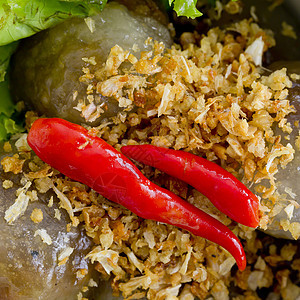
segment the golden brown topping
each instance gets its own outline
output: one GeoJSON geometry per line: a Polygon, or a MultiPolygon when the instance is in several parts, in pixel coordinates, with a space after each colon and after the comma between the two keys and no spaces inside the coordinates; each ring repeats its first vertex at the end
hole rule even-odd
{"type": "Polygon", "coordinates": [[[16,154],[11,157],[5,157],[1,160],[1,164],[5,173],[9,172],[13,172],[14,174],[18,174],[22,172],[22,170],[25,160],[20,159],[18,154],[16,154]]]}
{"type": "Polygon", "coordinates": [[[13,187],[13,182],[10,180],[4,180],[2,184],[2,185],[4,189],[8,189],[12,187],[13,187]]]}
{"type": "Polygon", "coordinates": [[[36,223],[40,223],[43,219],[43,213],[41,209],[39,209],[35,208],[32,212],[30,217],[33,222],[36,223]]]}
{"type": "Polygon", "coordinates": [[[3,146],[3,150],[6,152],[11,152],[12,150],[12,149],[11,145],[9,141],[5,142],[3,146]]]}

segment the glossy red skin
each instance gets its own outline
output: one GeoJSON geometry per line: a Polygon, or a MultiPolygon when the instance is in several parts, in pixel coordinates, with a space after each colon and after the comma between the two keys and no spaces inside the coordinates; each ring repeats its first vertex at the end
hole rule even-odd
{"type": "Polygon", "coordinates": [[[244,270],[246,265],[246,257],[242,246],[237,237],[223,224],[169,191],[154,184],[146,178],[130,160],[100,138],[90,135],[86,129],[80,126],[61,119],[54,118],[50,119],[39,119],[34,122],[28,134],[28,143],[35,153],[45,162],[65,175],[90,187],[111,201],[118,203],[127,208],[140,217],[174,225],[187,230],[194,234],[205,238],[220,245],[229,251],[235,259],[240,270],[244,270]]]}
{"type": "Polygon", "coordinates": [[[123,146],[120,151],[128,157],[156,168],[189,184],[206,196],[219,210],[237,222],[250,227],[257,227],[259,222],[259,202],[257,197],[230,173],[225,170],[216,164],[205,159],[184,151],[168,149],[149,145],[135,145],[131,146],[123,146]]]}

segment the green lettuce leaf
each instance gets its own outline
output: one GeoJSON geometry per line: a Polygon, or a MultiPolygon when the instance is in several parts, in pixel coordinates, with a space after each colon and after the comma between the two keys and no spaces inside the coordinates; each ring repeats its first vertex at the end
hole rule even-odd
{"type": "Polygon", "coordinates": [[[17,46],[17,42],[15,42],[8,45],[0,47],[0,115],[3,114],[10,117],[13,113],[15,109],[14,105],[11,99],[10,93],[8,87],[8,83],[9,82],[5,81],[5,77],[9,63],[10,57],[15,50],[17,46]]]}
{"type": "Polygon", "coordinates": [[[202,15],[202,13],[196,8],[197,0],[169,0],[169,4],[171,7],[172,3],[174,5],[174,9],[176,12],[178,16],[185,16],[193,19],[202,15]]]}
{"type": "Polygon", "coordinates": [[[23,131],[23,127],[19,125],[11,118],[15,111],[15,106],[11,98],[8,82],[5,77],[8,68],[10,57],[15,50],[17,46],[17,41],[8,45],[0,47],[0,141],[5,139],[11,134],[17,133],[23,131]]]}
{"type": "Polygon", "coordinates": [[[12,134],[18,133],[23,131],[25,129],[20,125],[18,124],[12,119],[3,114],[0,114],[0,141],[7,139],[8,136],[12,134]]]}
{"type": "Polygon", "coordinates": [[[16,121],[11,118],[15,111],[15,106],[12,101],[11,98],[8,86],[8,82],[7,81],[4,81],[0,82],[0,141],[5,139],[11,134],[17,133],[23,131],[23,127],[15,122],[16,121]]]}
{"type": "MultiPolygon", "coordinates": [[[[15,50],[17,46],[17,43],[15,42],[5,46],[0,46],[0,82],[4,81],[5,79],[5,74],[6,74],[9,63],[10,58],[12,54],[15,50]]],[[[1,106],[1,102],[0,104],[1,106]]]]}
{"type": "Polygon", "coordinates": [[[14,113],[15,109],[15,105],[14,105],[12,100],[10,94],[7,81],[3,81],[1,82],[0,83],[0,114],[4,114],[8,116],[10,116],[14,113]]]}
{"type": "MultiPolygon", "coordinates": [[[[183,16],[188,17],[193,19],[197,17],[204,15],[197,9],[196,4],[197,6],[197,0],[166,0],[162,0],[164,4],[167,1],[170,7],[173,5],[174,10],[177,14],[179,16],[183,16]]],[[[213,7],[216,5],[216,0],[207,0],[207,4],[213,7]]],[[[238,0],[228,0],[234,2],[238,0]]]]}
{"type": "Polygon", "coordinates": [[[70,17],[85,17],[101,10],[106,4],[107,0],[88,0],[61,1],[55,0],[2,0],[0,6],[0,45],[5,45],[18,40],[32,35],[40,31],[48,28],[70,17]]]}

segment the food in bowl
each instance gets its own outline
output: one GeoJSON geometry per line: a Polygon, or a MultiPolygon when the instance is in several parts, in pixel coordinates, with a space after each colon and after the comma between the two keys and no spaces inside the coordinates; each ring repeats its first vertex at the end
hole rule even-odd
{"type": "MultiPolygon", "coordinates": [[[[260,197],[260,229],[267,229],[283,209],[286,214],[278,222],[282,232],[288,231],[295,240],[299,237],[299,223],[289,219],[298,205],[292,196],[294,192],[289,190],[285,198],[277,192],[275,178],[278,169],[292,164],[297,148],[297,137],[294,144],[284,143],[276,132],[283,129],[283,137],[298,125],[284,121],[296,111],[286,96],[299,75],[292,73],[289,78],[286,69],[281,68],[268,74],[260,65],[269,48],[276,43],[270,31],[263,30],[252,20],[242,20],[230,24],[227,28],[212,28],[204,35],[197,33],[183,33],[180,38],[181,46],[173,45],[170,49],[165,41],[147,40],[147,50],[139,54],[136,50],[118,46],[112,47],[105,61],[89,55],[81,57],[82,71],[68,93],[70,103],[75,102],[66,111],[74,109],[78,117],[75,121],[85,125],[90,134],[102,139],[119,151],[124,146],[149,144],[153,146],[185,151],[217,163],[248,185],[260,197]],[[103,108],[103,96],[115,105],[112,109],[107,106],[111,116],[103,108]],[[97,118],[90,120],[94,112],[97,118]]],[[[109,201],[89,187],[74,181],[47,165],[31,152],[26,141],[27,136],[23,134],[4,144],[6,150],[15,145],[20,153],[1,160],[5,176],[19,173],[23,183],[31,182],[30,192],[37,195],[54,192],[60,205],[71,217],[66,229],[77,228],[80,224],[93,244],[85,257],[87,261],[93,262],[97,271],[105,278],[112,276],[112,286],[115,293],[121,292],[123,297],[161,299],[173,297],[204,299],[211,296],[217,299],[258,297],[277,280],[282,284],[280,288],[271,290],[270,295],[279,294],[286,299],[297,296],[298,291],[294,274],[298,274],[296,254],[297,244],[291,242],[282,247],[278,255],[275,243],[264,249],[273,240],[250,228],[235,222],[217,209],[204,195],[181,180],[167,175],[155,168],[135,162],[144,175],[154,183],[167,189],[219,220],[239,237],[245,249],[248,265],[244,271],[238,271],[231,255],[221,247],[203,238],[171,225],[141,218],[122,207],[109,201]],[[289,276],[288,267],[276,271],[278,262],[291,262],[293,273],[289,276]]],[[[32,86],[36,93],[50,82],[53,75],[39,77],[37,71],[31,84],[29,76],[24,79],[25,91],[22,86],[22,77],[15,81],[16,98],[34,105],[28,94],[32,86]]],[[[34,110],[26,113],[27,130],[45,113],[57,117],[51,109],[38,109],[38,101],[34,110]]],[[[77,286],[79,299],[93,289],[87,285],[77,286]]],[[[26,63],[22,66],[17,62],[15,69],[26,70],[21,74],[32,73],[26,63]]],[[[29,55],[20,48],[15,61],[22,62],[22,55],[29,55]]],[[[232,6],[240,8],[239,3],[229,3],[224,9],[231,12],[232,6]]],[[[126,193],[126,184],[117,186],[120,193],[126,193]]],[[[71,262],[76,257],[76,253],[70,253],[67,261],[71,262]]],[[[23,210],[17,209],[15,219],[19,218],[23,210]]],[[[77,145],[81,151],[89,144],[77,145]]],[[[10,190],[9,178],[4,185],[10,190]]],[[[44,103],[52,101],[48,94],[44,103]]],[[[38,60],[32,59],[32,63],[40,64],[38,60]]],[[[70,81],[67,76],[66,82],[70,87],[70,81]]],[[[43,219],[38,223],[43,228],[43,219]]],[[[63,58],[54,61],[65,62],[63,58]]],[[[59,72],[52,78],[59,78],[59,72]]],[[[93,276],[93,283],[98,278],[93,276]]]]}

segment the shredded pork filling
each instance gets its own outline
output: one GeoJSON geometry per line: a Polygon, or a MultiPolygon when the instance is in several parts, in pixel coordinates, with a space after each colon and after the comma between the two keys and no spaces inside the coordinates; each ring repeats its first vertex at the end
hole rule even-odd
{"type": "MultiPolygon", "coordinates": [[[[277,192],[275,178],[279,168],[293,162],[294,153],[299,150],[296,145],[288,144],[284,146],[274,132],[274,126],[278,127],[288,136],[298,125],[286,123],[286,116],[295,111],[288,101],[288,90],[293,85],[284,68],[272,73],[265,73],[260,66],[263,53],[276,43],[271,33],[262,29],[250,20],[244,20],[225,30],[214,28],[200,38],[189,32],[182,37],[183,51],[177,44],[166,50],[163,44],[147,39],[153,51],[143,52],[139,60],[117,45],[112,48],[105,65],[99,64],[92,58],[84,58],[83,73],[79,80],[86,85],[86,98],[78,109],[85,117],[87,98],[90,107],[97,95],[115,98],[124,110],[111,119],[104,119],[99,126],[88,129],[119,150],[124,145],[147,144],[188,151],[216,162],[247,184],[255,183],[255,192],[260,198],[260,229],[267,229],[284,206],[290,206],[285,219],[280,220],[280,226],[297,240],[300,235],[300,223],[289,221],[294,209],[298,208],[296,201],[277,192]]],[[[261,255],[264,246],[257,231],[235,223],[219,211],[201,194],[184,183],[147,166],[139,165],[143,173],[154,182],[167,188],[224,223],[243,241],[249,265],[244,272],[237,271],[234,260],[229,253],[217,245],[173,226],[141,219],[124,208],[112,203],[85,186],[74,182],[47,166],[29,151],[24,134],[15,143],[19,151],[17,156],[4,158],[1,162],[4,172],[21,173],[31,184],[30,190],[42,193],[53,190],[62,209],[66,210],[70,217],[69,228],[82,223],[88,236],[93,239],[95,246],[87,256],[104,279],[112,278],[112,288],[115,293],[121,292],[126,299],[138,299],[145,296],[149,299],[204,299],[210,296],[214,299],[227,299],[234,297],[231,287],[235,285],[239,292],[234,299],[258,299],[257,289],[271,286],[276,279],[279,283],[279,292],[284,299],[294,299],[300,294],[299,287],[293,283],[290,269],[274,270],[278,262],[292,262],[289,267],[300,276],[300,259],[293,259],[297,251],[295,244],[287,243],[278,252],[275,245],[270,245],[266,255],[261,255]],[[26,159],[31,172],[23,173],[23,164],[26,159]]],[[[20,210],[12,209],[7,213],[12,223],[23,211],[25,203],[19,203],[20,210]]],[[[38,115],[33,112],[26,112],[27,130],[38,115]]],[[[32,221],[39,220],[42,231],[41,216],[37,214],[32,221]]],[[[11,141],[3,146],[9,152],[11,141]]],[[[10,189],[9,182],[2,183],[10,189]]]]}

